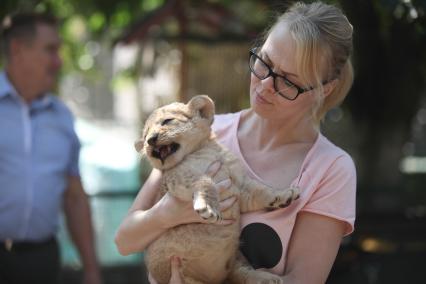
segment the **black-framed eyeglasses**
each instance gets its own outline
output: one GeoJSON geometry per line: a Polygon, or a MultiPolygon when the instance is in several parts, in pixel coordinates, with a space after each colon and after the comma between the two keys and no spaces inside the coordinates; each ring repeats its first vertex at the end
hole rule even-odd
{"type": "Polygon", "coordinates": [[[303,88],[292,82],[284,76],[279,74],[275,73],[272,69],[262,58],[257,55],[258,48],[257,47],[250,50],[249,63],[249,67],[251,71],[255,76],[261,80],[263,80],[271,76],[273,77],[274,89],[278,94],[286,99],[291,100],[295,100],[300,94],[314,89],[313,87],[303,88]]]}

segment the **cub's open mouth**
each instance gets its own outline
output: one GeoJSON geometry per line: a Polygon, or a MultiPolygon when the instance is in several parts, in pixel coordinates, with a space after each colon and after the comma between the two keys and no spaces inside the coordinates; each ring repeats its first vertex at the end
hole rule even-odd
{"type": "Polygon", "coordinates": [[[171,143],[173,144],[165,145],[158,145],[154,147],[153,148],[152,153],[152,157],[159,159],[164,163],[165,159],[169,156],[176,152],[179,149],[180,145],[176,143],[171,143]]]}

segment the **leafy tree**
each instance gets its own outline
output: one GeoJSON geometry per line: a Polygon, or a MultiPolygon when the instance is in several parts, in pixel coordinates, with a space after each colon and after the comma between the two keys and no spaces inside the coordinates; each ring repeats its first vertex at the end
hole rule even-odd
{"type": "Polygon", "coordinates": [[[61,31],[64,42],[63,54],[64,62],[64,72],[69,72],[73,70],[86,71],[78,65],[79,59],[84,55],[90,55],[86,45],[90,40],[108,42],[110,47],[113,39],[118,36],[125,27],[149,11],[163,4],[164,0],[123,0],[119,1],[111,0],[95,0],[91,1],[79,0],[2,0],[0,4],[0,16],[2,19],[7,15],[14,12],[31,11],[48,12],[58,17],[62,22],[61,31]]]}
{"type": "MultiPolygon", "coordinates": [[[[426,74],[426,0],[331,0],[327,2],[340,4],[354,26],[354,48],[355,83],[345,104],[345,115],[351,118],[356,140],[359,144],[353,147],[357,160],[361,189],[368,185],[377,189],[401,186],[402,178],[399,168],[403,145],[410,140],[412,121],[425,94],[426,74]]],[[[83,68],[86,59],[90,64],[91,52],[91,41],[99,41],[110,45],[124,29],[149,12],[164,4],[165,0],[2,0],[0,6],[0,16],[15,10],[28,10],[51,11],[65,21],[62,30],[64,45],[65,72],[78,70],[90,76],[96,73],[96,68],[83,68]]],[[[270,11],[282,11],[283,6],[282,1],[270,0],[254,0],[250,1],[236,0],[210,0],[206,2],[221,5],[232,11],[248,30],[257,35],[271,22],[270,11]]],[[[192,0],[181,1],[186,5],[196,7],[201,2],[192,0]]]]}

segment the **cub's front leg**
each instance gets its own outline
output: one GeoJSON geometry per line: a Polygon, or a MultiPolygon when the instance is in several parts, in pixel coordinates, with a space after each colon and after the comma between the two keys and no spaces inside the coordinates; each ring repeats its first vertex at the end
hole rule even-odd
{"type": "Polygon", "coordinates": [[[219,206],[219,197],[212,180],[210,177],[204,176],[198,180],[193,183],[193,187],[195,190],[193,196],[193,206],[195,211],[204,219],[212,223],[218,222],[222,220],[221,212],[219,206]]]}
{"type": "Polygon", "coordinates": [[[168,173],[165,177],[165,182],[169,193],[182,200],[188,201],[192,200],[194,209],[200,216],[202,218],[212,223],[222,220],[222,217],[219,206],[219,197],[212,179],[206,175],[196,175],[195,173],[188,171],[181,171],[177,172],[173,171],[168,173]]]}
{"type": "Polygon", "coordinates": [[[241,212],[245,213],[246,212],[259,210],[264,209],[275,209],[287,207],[293,201],[299,198],[300,190],[296,187],[292,187],[285,189],[274,189],[259,182],[255,180],[250,178],[245,178],[244,183],[240,196],[240,202],[241,212]]]}

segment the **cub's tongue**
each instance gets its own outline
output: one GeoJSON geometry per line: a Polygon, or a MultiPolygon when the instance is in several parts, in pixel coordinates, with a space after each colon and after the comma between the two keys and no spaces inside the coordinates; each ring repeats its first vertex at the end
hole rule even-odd
{"type": "Polygon", "coordinates": [[[161,159],[165,159],[170,153],[170,145],[166,145],[168,146],[161,146],[159,150],[161,159]]]}

